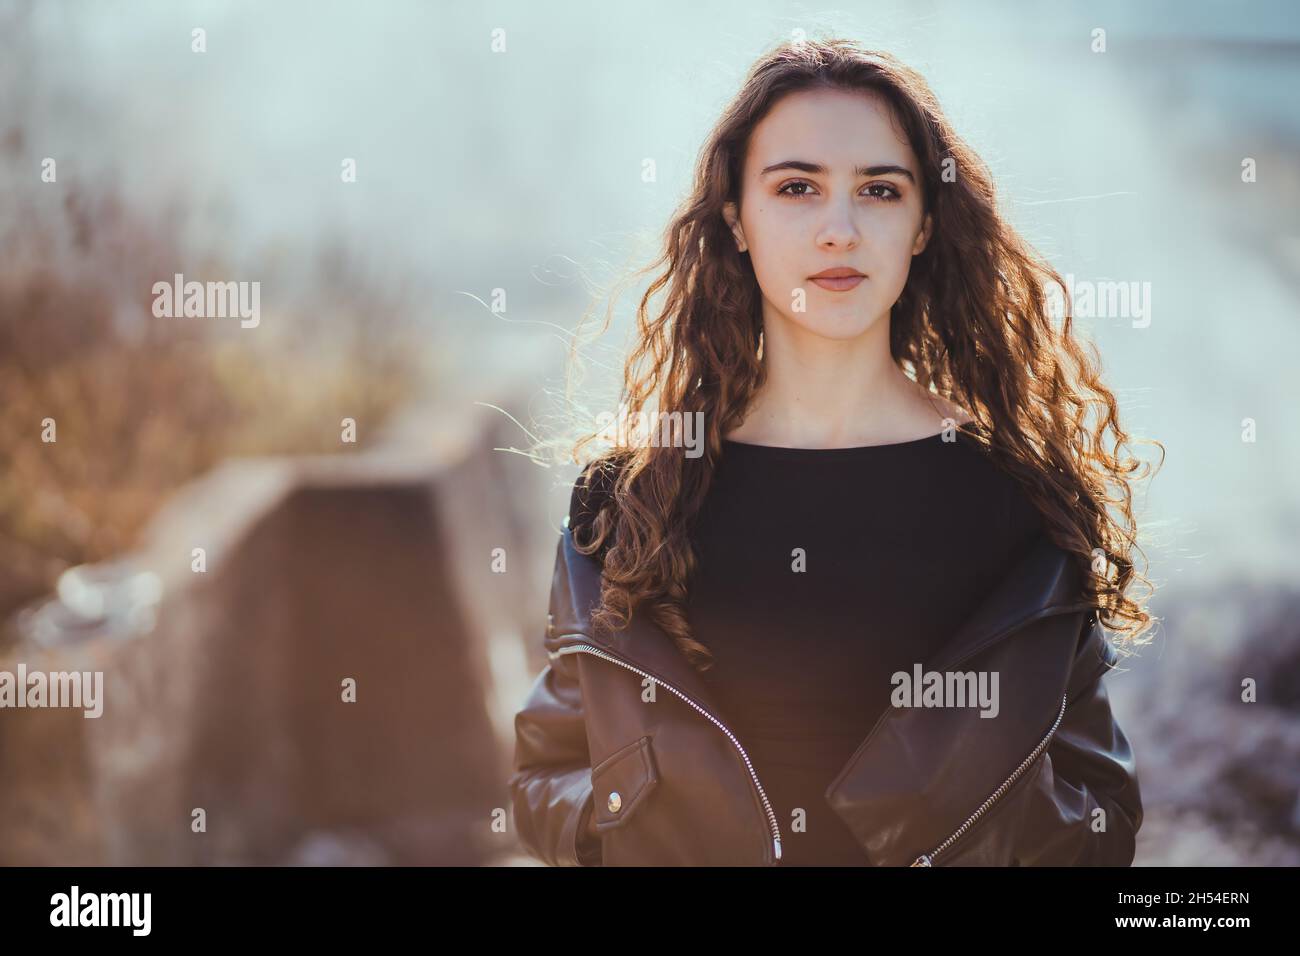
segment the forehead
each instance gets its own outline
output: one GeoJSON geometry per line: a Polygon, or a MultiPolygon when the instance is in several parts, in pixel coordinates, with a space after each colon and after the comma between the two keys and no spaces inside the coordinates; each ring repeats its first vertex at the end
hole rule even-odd
{"type": "Polygon", "coordinates": [[[887,101],[873,92],[830,89],[814,89],[788,94],[778,101],[753,130],[745,163],[747,177],[768,165],[791,158],[820,163],[829,167],[833,173],[849,172],[858,165],[897,164],[916,171],[915,156],[887,101]]]}

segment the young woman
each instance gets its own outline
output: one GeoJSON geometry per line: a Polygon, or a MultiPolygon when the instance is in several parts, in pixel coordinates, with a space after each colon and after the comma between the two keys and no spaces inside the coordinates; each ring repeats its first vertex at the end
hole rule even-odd
{"type": "Polygon", "coordinates": [[[1128,592],[1135,581],[1130,476],[1139,462],[1117,454],[1123,441],[1115,401],[1071,332],[1068,303],[1059,329],[1048,306],[1049,284],[1065,285],[998,214],[990,173],[953,130],[921,76],[892,57],[845,41],[808,41],[777,46],[754,66],[702,150],[693,192],[668,228],[661,274],[639,303],[637,343],[626,365],[622,410],[632,419],[701,425],[693,451],[688,427],[615,443],[577,479],[557,557],[545,643],[551,659],[518,715],[512,806],[523,846],[552,865],[957,865],[1130,864],[1143,814],[1133,755],[1111,713],[1102,676],[1118,657],[1101,623],[1135,646],[1151,618],[1128,592]],[[654,319],[646,305],[662,289],[667,299],[654,319]]]}

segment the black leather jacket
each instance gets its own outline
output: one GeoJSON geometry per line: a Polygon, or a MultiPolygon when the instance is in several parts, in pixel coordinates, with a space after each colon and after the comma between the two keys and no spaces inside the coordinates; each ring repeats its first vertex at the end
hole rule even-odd
{"type": "MultiPolygon", "coordinates": [[[[1133,752],[1112,714],[1102,677],[1117,658],[1089,604],[1080,600],[1081,573],[1072,556],[1042,536],[967,620],[924,671],[998,671],[1000,710],[992,720],[967,707],[889,707],[825,791],[826,802],[840,815],[875,865],[1131,865],[1143,812],[1133,752]]],[[[776,865],[784,833],[751,762],[708,687],[666,634],[639,612],[624,631],[596,633],[587,616],[599,596],[599,560],[576,552],[567,520],[558,544],[544,643],[550,658],[515,718],[516,748],[509,785],[518,837],[529,854],[550,865],[776,865]],[[594,813],[599,840],[582,830],[588,813],[594,813]]]]}

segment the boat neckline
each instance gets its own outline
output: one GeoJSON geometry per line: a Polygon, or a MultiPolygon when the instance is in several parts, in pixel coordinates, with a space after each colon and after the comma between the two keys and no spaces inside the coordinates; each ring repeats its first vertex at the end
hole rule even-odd
{"type": "Polygon", "coordinates": [[[946,429],[924,437],[897,442],[860,446],[813,448],[765,445],[739,441],[727,438],[722,439],[723,446],[729,450],[739,450],[757,455],[809,459],[856,457],[885,451],[912,448],[933,444],[956,444],[967,434],[958,429],[953,433],[959,437],[952,442],[942,442],[946,429]]]}

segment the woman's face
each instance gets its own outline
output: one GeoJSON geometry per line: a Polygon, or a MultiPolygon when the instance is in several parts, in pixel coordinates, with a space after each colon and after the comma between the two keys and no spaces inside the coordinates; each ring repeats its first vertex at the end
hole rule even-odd
{"type": "Polygon", "coordinates": [[[741,249],[748,251],[764,301],[764,322],[787,321],[813,334],[831,339],[854,339],[884,321],[906,284],[912,257],[923,250],[930,234],[930,216],[923,213],[919,164],[906,138],[893,127],[887,102],[872,93],[812,89],[784,96],[754,129],[742,172],[739,216],[734,203],[727,203],[723,214],[741,249]],[[840,266],[862,274],[858,281],[816,282],[812,277],[840,266]]]}

